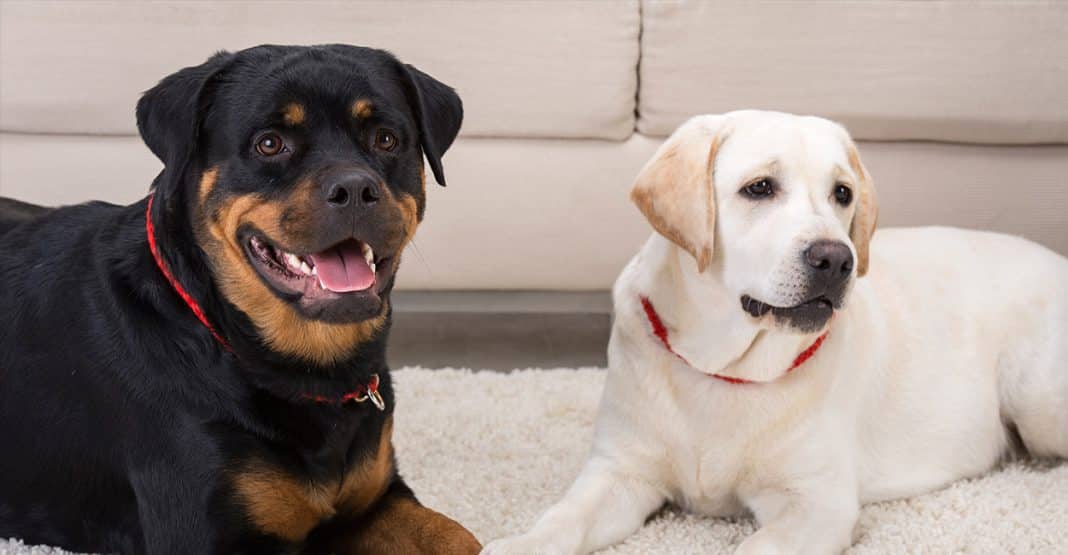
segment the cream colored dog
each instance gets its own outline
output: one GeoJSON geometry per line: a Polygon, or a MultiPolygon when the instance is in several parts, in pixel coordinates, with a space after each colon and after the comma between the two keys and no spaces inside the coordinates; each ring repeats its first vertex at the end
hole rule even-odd
{"type": "Polygon", "coordinates": [[[526,534],[491,543],[485,553],[584,553],[620,542],[666,501],[712,517],[752,512],[762,528],[739,545],[738,553],[834,553],[850,546],[860,504],[919,494],[988,470],[1017,445],[1038,456],[1068,457],[1068,259],[1026,240],[998,234],[940,228],[886,230],[874,235],[877,208],[874,187],[846,130],[829,120],[769,112],[747,111],[691,118],[670,137],[638,176],[631,197],[657,231],[621,273],[614,289],[615,321],[608,352],[610,366],[590,460],[568,492],[526,534]]]}

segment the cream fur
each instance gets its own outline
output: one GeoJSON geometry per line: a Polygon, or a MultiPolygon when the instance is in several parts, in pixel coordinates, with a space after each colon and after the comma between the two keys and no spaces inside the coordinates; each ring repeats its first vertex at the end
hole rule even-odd
{"type": "MultiPolygon", "coordinates": [[[[813,239],[847,240],[860,215],[855,201],[847,210],[834,203],[829,192],[838,178],[857,188],[865,171],[850,165],[851,142],[841,126],[818,118],[748,111],[690,119],[676,134],[692,137],[691,127],[715,125],[728,135],[711,164],[716,227],[713,236],[690,240],[715,242],[711,264],[701,272],[692,254],[660,235],[653,235],[622,272],[614,288],[615,322],[609,348],[609,369],[590,458],[572,487],[527,533],[489,544],[484,553],[584,553],[617,543],[635,532],[666,501],[707,516],[730,516],[752,511],[761,527],[737,548],[737,553],[837,553],[851,545],[861,504],[921,494],[991,469],[1010,450],[1010,423],[1033,455],[1068,457],[1068,259],[1033,243],[1005,235],[944,228],[902,229],[877,231],[870,245],[868,275],[854,282],[845,304],[828,324],[829,335],[822,349],[797,372],[783,375],[791,360],[823,330],[802,335],[780,324],[771,313],[757,319],[742,310],[739,298],[746,293],[779,307],[799,303],[800,253],[813,239]],[[669,330],[674,348],[697,368],[682,363],[654,338],[638,303],[641,295],[651,297],[669,330]],[[774,175],[784,188],[774,201],[756,203],[737,194],[749,181],[764,174],[774,175]],[[767,383],[733,386],[704,374],[723,374],[767,383]]],[[[680,198],[660,203],[678,207],[680,198]]]]}

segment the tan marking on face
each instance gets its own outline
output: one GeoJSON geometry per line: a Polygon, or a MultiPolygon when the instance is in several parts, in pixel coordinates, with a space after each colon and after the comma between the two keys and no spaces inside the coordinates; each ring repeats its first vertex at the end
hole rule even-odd
{"type": "MultiPolygon", "coordinates": [[[[237,243],[237,230],[249,223],[273,240],[298,234],[300,229],[282,221],[286,209],[310,205],[303,198],[311,192],[311,182],[301,185],[288,200],[270,201],[254,195],[245,195],[229,199],[214,209],[212,214],[202,214],[203,225],[197,226],[198,241],[208,254],[219,287],[226,298],[249,317],[266,343],[272,350],[328,366],[349,356],[358,346],[378,333],[385,321],[386,303],[377,317],[356,323],[331,323],[306,319],[289,304],[275,296],[248,261],[243,245],[237,243]]],[[[298,217],[293,219],[306,222],[306,218],[298,217]]]]}
{"type": "Polygon", "coordinates": [[[399,202],[399,206],[404,217],[405,227],[405,236],[403,244],[406,245],[410,242],[414,235],[418,225],[418,207],[415,198],[409,195],[402,195],[399,202]]]}
{"type": "Polygon", "coordinates": [[[373,104],[370,99],[362,98],[354,102],[351,108],[352,116],[358,119],[365,119],[370,117],[373,112],[373,104]]]}
{"type": "Polygon", "coordinates": [[[202,206],[206,202],[208,197],[213,190],[217,181],[218,173],[218,167],[211,167],[202,174],[198,187],[198,198],[202,206]]]}
{"type": "Polygon", "coordinates": [[[283,118],[286,125],[291,126],[302,125],[305,120],[305,111],[303,105],[296,103],[290,103],[283,109],[283,118]]]}

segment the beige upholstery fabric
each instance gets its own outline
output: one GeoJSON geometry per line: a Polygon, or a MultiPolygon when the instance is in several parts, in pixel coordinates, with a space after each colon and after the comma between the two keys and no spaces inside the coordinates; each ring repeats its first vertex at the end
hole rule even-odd
{"type": "MultiPolygon", "coordinates": [[[[427,217],[405,259],[398,286],[410,289],[606,289],[651,231],[627,197],[632,179],[660,141],[637,136],[626,142],[461,139],[444,159],[450,187],[428,186],[427,217]]],[[[876,181],[880,203],[880,226],[943,224],[995,230],[1025,235],[1068,255],[1068,146],[1012,147],[969,146],[922,143],[861,143],[861,156],[876,181]]],[[[0,139],[0,195],[51,204],[100,199],[126,203],[143,197],[160,165],[136,138],[53,137],[1,134],[0,139]]]]}
{"type": "Polygon", "coordinates": [[[57,0],[44,2],[0,1],[0,130],[55,133],[134,134],[134,105],[140,93],[174,70],[201,62],[218,49],[238,49],[263,43],[316,44],[338,42],[382,47],[458,89],[467,110],[463,131],[466,136],[541,137],[623,139],[633,133],[640,12],[636,1],[562,3],[543,0],[400,2],[297,1],[254,2],[57,0]]]}
{"type": "Polygon", "coordinates": [[[126,203],[142,197],[160,165],[133,134],[137,95],[163,76],[223,48],[235,49],[254,44],[347,42],[384,47],[458,88],[468,111],[462,137],[444,159],[450,188],[429,187],[428,212],[398,283],[407,289],[606,289],[651,230],[626,198],[633,178],[663,136],[688,116],[749,106],[812,113],[843,120],[857,137],[879,140],[934,140],[978,145],[895,142],[864,143],[860,149],[880,191],[882,225],[946,224],[1019,233],[1068,254],[1068,85],[1068,1],[988,1],[770,2],[765,0],[572,2],[545,0],[390,2],[297,1],[243,2],[80,0],[0,0],[0,131],[0,184],[0,194],[51,205],[101,199],[126,203]],[[1054,146],[979,146],[987,143],[1062,143],[1054,146]],[[635,93],[641,114],[635,135],[635,93]]]}
{"type": "Polygon", "coordinates": [[[877,140],[931,140],[973,143],[1068,143],[1068,1],[911,1],[847,2],[821,0],[801,2],[732,0],[688,2],[645,0],[642,7],[643,22],[639,132],[664,137],[691,114],[758,108],[817,114],[844,122],[858,138],[877,140]]]}

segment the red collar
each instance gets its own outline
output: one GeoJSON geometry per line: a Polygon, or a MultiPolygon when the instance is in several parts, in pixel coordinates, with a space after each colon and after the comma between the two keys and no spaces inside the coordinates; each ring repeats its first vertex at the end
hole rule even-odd
{"type": "Polygon", "coordinates": [[[154,193],[148,200],[145,216],[146,235],[151,253],[157,266],[166,279],[179,296],[191,310],[197,318],[223,348],[229,352],[234,352],[231,346],[226,340],[211,324],[202,308],[192,296],[176,279],[164,261],[160,253],[156,238],[155,229],[151,214],[154,198],[154,193]]]}
{"type": "MultiPolygon", "coordinates": [[[[227,351],[233,353],[233,348],[225,338],[213,327],[202,308],[187,290],[180,284],[164,261],[160,253],[151,214],[154,198],[154,194],[149,197],[146,209],[145,220],[146,235],[151,253],[157,266],[168,282],[197,318],[223,348],[227,351]]],[[[321,404],[335,404],[342,405],[351,401],[361,403],[369,399],[380,411],[386,408],[382,397],[378,391],[379,387],[379,376],[375,373],[366,386],[361,385],[354,391],[345,394],[338,399],[308,394],[303,394],[302,398],[321,404]]]]}
{"type": "MultiPolygon", "coordinates": [[[[668,331],[647,296],[641,296],[640,298],[643,309],[655,335],[666,349],[688,365],[693,366],[681,355],[673,350],[668,338],[668,331]]],[[[790,373],[799,367],[812,357],[822,345],[828,334],[826,331],[820,336],[807,348],[796,357],[785,373],[790,373]]],[[[734,377],[715,374],[711,374],[711,377],[733,384],[753,384],[764,383],[734,377]]]]}
{"type": "Polygon", "coordinates": [[[366,386],[362,385],[358,386],[356,390],[345,394],[339,398],[308,394],[301,395],[303,399],[309,400],[319,404],[343,405],[349,402],[361,403],[370,400],[375,407],[381,411],[385,410],[385,403],[379,391],[380,378],[377,374],[373,374],[366,386]]]}

